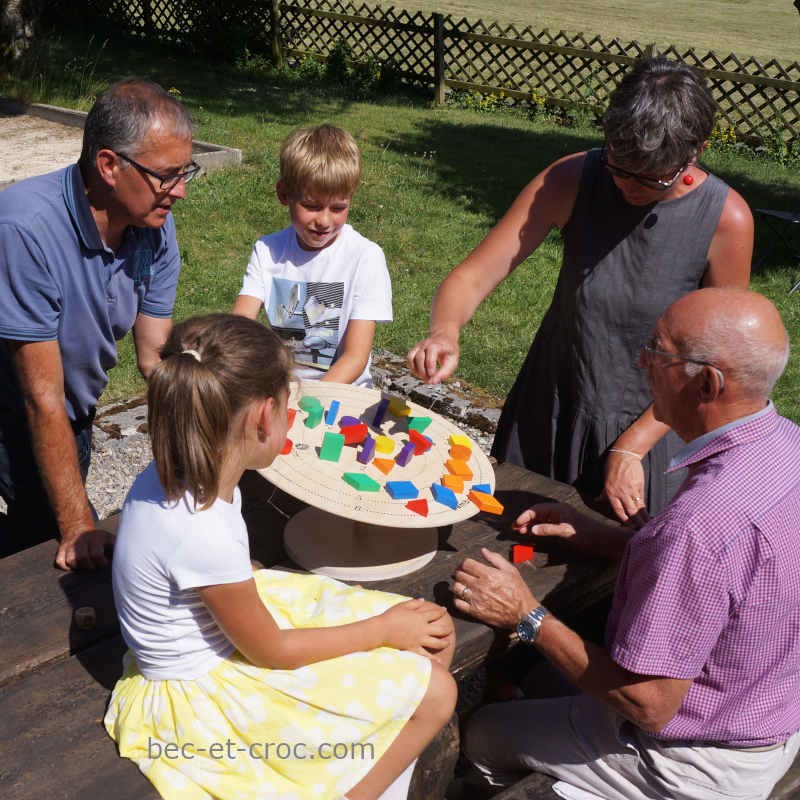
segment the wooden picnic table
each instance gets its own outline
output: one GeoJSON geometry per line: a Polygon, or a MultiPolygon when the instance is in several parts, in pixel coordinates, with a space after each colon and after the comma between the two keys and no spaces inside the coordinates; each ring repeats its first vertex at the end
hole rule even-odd
{"type": "MultiPolygon", "coordinates": [[[[62,573],[53,568],[54,543],[47,542],[0,560],[0,751],[0,790],[4,796],[23,800],[114,796],[115,800],[147,800],[158,796],[132,762],[119,758],[114,744],[101,725],[111,688],[120,674],[124,649],[115,615],[108,568],[91,573],[62,573]],[[87,607],[95,609],[95,624],[87,629],[76,625],[74,610],[87,607]]],[[[520,510],[541,500],[561,500],[589,513],[574,488],[505,463],[496,467],[496,495],[506,508],[502,518],[483,514],[439,531],[439,550],[425,568],[404,577],[367,584],[371,587],[432,599],[450,606],[449,586],[454,571],[466,555],[478,557],[482,545],[507,555],[515,538],[509,534],[509,523],[520,510]]],[[[521,564],[521,572],[536,595],[556,614],[573,617],[610,594],[617,568],[608,562],[570,557],[556,551],[536,554],[534,563],[521,564]]],[[[247,500],[243,510],[250,531],[252,556],[268,566],[280,560],[282,529],[287,519],[269,502],[272,489],[255,474],[248,478],[247,500]]],[[[457,647],[452,672],[459,681],[470,675],[493,651],[509,646],[509,636],[456,614],[457,647]]],[[[453,721],[421,760],[409,798],[438,800],[458,747],[457,726],[453,721]]],[[[303,506],[283,495],[279,507],[290,514],[303,506]]]]}

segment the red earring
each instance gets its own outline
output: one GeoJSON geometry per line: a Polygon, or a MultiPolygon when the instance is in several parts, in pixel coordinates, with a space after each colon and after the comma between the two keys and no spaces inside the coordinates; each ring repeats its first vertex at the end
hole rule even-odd
{"type": "Polygon", "coordinates": [[[683,178],[683,183],[688,186],[693,184],[694,183],[694,179],[692,175],[685,175],[683,178]]]}

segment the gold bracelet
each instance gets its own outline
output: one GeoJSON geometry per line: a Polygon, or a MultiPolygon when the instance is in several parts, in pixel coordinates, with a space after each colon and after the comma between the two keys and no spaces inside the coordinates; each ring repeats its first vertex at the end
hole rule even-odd
{"type": "Polygon", "coordinates": [[[609,448],[608,453],[615,453],[630,456],[635,458],[640,461],[643,459],[643,455],[641,455],[633,451],[628,450],[619,448],[609,448]]]}

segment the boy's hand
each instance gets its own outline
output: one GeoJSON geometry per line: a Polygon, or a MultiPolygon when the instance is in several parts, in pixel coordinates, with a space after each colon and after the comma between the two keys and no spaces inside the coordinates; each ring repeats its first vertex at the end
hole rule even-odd
{"type": "Polygon", "coordinates": [[[459,358],[459,349],[458,340],[443,334],[434,334],[420,342],[410,349],[407,356],[407,364],[414,375],[430,384],[437,384],[453,374],[458,364],[459,358]]]}

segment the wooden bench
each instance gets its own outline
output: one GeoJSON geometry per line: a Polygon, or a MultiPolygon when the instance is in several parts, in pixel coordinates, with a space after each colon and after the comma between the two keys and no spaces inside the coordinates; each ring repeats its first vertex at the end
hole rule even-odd
{"type": "MultiPolygon", "coordinates": [[[[110,691],[120,673],[123,648],[113,603],[109,568],[90,573],[62,573],[52,567],[55,543],[49,541],[0,560],[0,753],[0,794],[22,800],[115,796],[115,800],[149,800],[158,794],[131,761],[120,758],[101,724],[110,691]],[[94,608],[94,623],[84,628],[75,623],[76,609],[94,608]]],[[[377,588],[449,602],[449,587],[454,569],[467,554],[477,556],[482,545],[507,553],[511,543],[504,534],[513,515],[533,502],[551,498],[582,505],[574,489],[509,465],[497,467],[498,496],[508,509],[502,519],[480,515],[454,527],[440,530],[440,551],[427,567],[402,578],[370,584],[377,588]]],[[[537,568],[523,563],[522,572],[536,593],[556,612],[577,613],[611,592],[615,573],[613,565],[595,561],[567,561],[557,553],[536,555],[537,568]]],[[[416,769],[409,800],[442,800],[458,754],[458,726],[455,718],[428,748],[416,769]]],[[[507,647],[510,638],[472,620],[456,618],[458,645],[453,666],[454,677],[463,681],[492,653],[507,647]]],[[[255,558],[269,565],[280,551],[281,530],[286,521],[269,502],[256,500],[245,510],[255,558]]]]}

